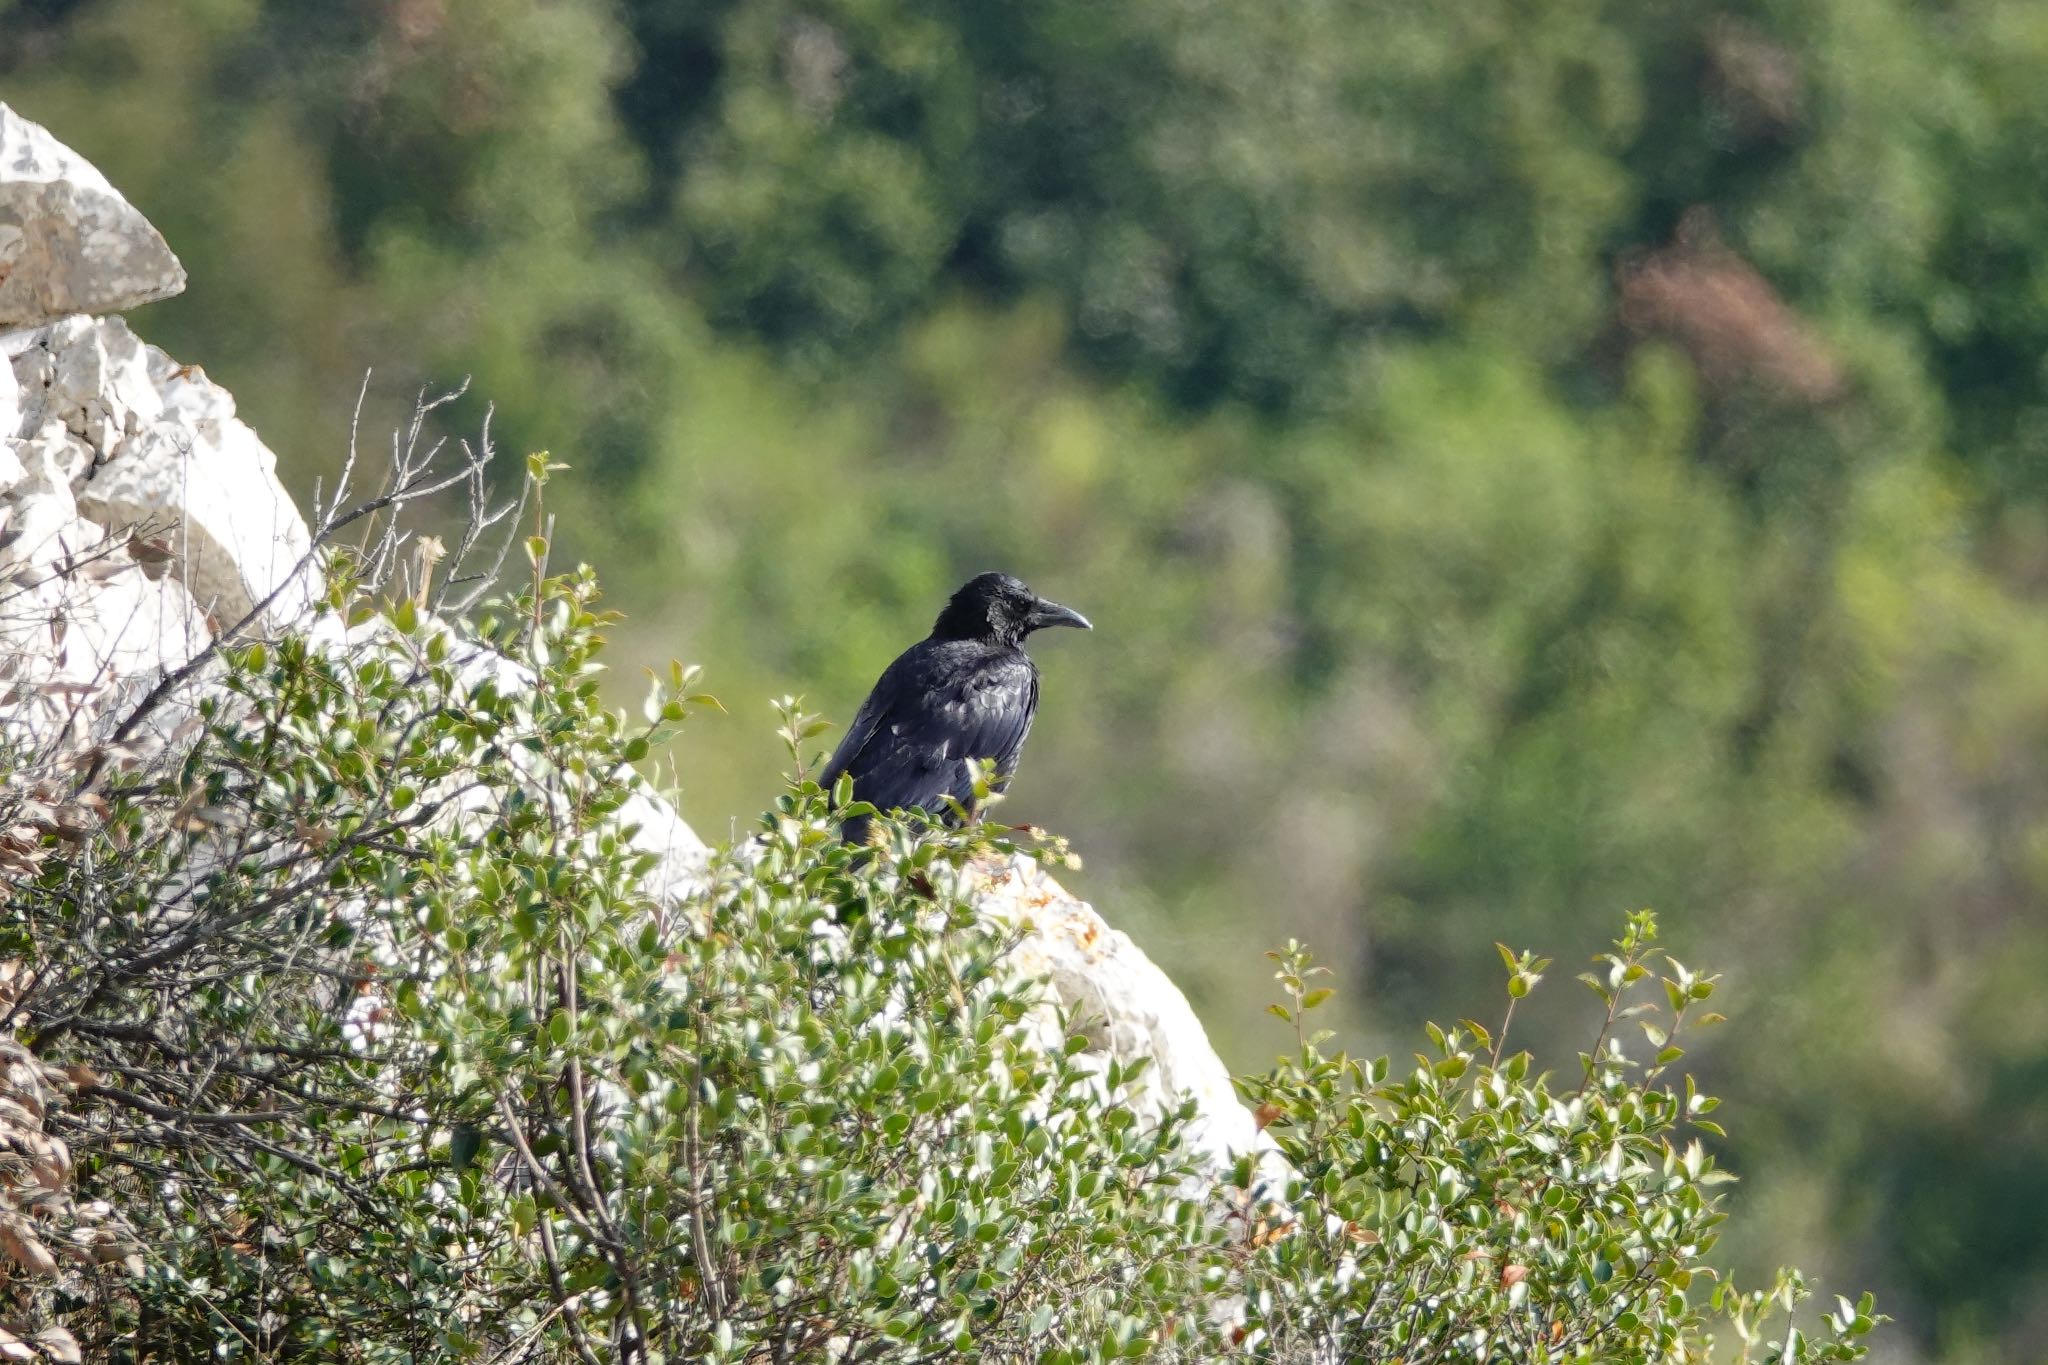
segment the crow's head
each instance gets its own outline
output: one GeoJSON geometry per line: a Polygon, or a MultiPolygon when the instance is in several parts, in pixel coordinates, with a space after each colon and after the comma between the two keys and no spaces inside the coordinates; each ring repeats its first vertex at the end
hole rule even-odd
{"type": "Polygon", "coordinates": [[[1080,613],[1041,598],[1016,577],[996,572],[979,574],[957,590],[935,623],[932,636],[939,639],[986,639],[1016,645],[1032,631],[1049,626],[1068,626],[1091,630],[1091,624],[1080,613]]]}

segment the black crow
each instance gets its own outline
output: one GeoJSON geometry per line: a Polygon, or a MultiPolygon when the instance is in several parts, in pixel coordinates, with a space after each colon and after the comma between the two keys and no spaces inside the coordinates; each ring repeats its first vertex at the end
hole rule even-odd
{"type": "MultiPolygon", "coordinates": [[[[905,651],[881,675],[818,780],[829,791],[843,773],[852,775],[852,796],[881,810],[912,809],[952,821],[948,798],[972,808],[975,760],[993,761],[998,790],[1010,780],[1033,720],[1039,697],[1039,674],[1021,644],[1031,631],[1050,626],[1093,627],[1080,613],[1039,597],[1015,577],[990,571],[973,578],[954,593],[927,638],[905,651]]],[[[867,841],[868,820],[848,819],[843,836],[854,844],[867,841]]]]}

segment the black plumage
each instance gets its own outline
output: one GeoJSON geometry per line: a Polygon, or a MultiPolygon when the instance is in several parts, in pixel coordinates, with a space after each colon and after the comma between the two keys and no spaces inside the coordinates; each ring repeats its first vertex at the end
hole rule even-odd
{"type": "MultiPolygon", "coordinates": [[[[1038,597],[1020,580],[1002,573],[983,573],[955,592],[927,638],[905,651],[880,676],[818,780],[829,790],[842,775],[851,775],[853,797],[883,810],[916,810],[951,821],[950,800],[972,807],[975,760],[993,761],[998,791],[1012,778],[1040,699],[1038,669],[1021,646],[1030,632],[1050,626],[1092,627],[1078,612],[1038,597]]],[[[843,833],[850,842],[865,842],[868,820],[848,819],[843,833]]]]}

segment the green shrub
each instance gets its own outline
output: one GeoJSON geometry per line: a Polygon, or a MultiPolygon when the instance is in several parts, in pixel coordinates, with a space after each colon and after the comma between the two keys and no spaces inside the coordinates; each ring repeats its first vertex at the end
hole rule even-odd
{"type": "MultiPolygon", "coordinates": [[[[1550,961],[1498,948],[1509,972],[1507,1014],[1496,1031],[1468,1019],[1449,1031],[1428,1025],[1430,1047],[1399,1073],[1386,1057],[1363,1061],[1321,1050],[1331,1035],[1307,1030],[1305,1018],[1331,995],[1299,944],[1274,955],[1289,1003],[1271,1009],[1296,1028],[1298,1051],[1243,1087],[1299,1176],[1288,1194],[1297,1219],[1283,1230],[1254,1230],[1264,1252],[1249,1262],[1245,1346],[1262,1357],[1380,1362],[1599,1360],[1675,1362],[1708,1359],[1717,1322],[1739,1341],[1741,1360],[1838,1361],[1858,1359],[1876,1319],[1871,1297],[1841,1302],[1817,1341],[1787,1325],[1767,1344],[1765,1323],[1807,1296],[1801,1277],[1784,1271],[1769,1291],[1742,1293],[1706,1263],[1725,1217],[1716,1188],[1734,1177],[1718,1169],[1700,1139],[1725,1135],[1709,1115],[1719,1104],[1684,1077],[1682,1092],[1671,1081],[1680,1029],[1720,1020],[1695,1008],[1713,993],[1715,981],[1656,951],[1656,919],[1643,910],[1583,980],[1604,1000],[1607,1016],[1574,1085],[1536,1070],[1529,1053],[1504,1051],[1516,1004],[1539,982],[1550,961]],[[1640,1031],[1650,1060],[1633,1061],[1617,1033],[1640,1031]]],[[[1235,1179],[1244,1188],[1252,1172],[1242,1163],[1235,1179]]]]}
{"type": "Polygon", "coordinates": [[[192,746],[174,769],[108,770],[104,824],[9,903],[9,944],[31,960],[37,983],[21,1012],[33,1040],[98,1078],[64,1122],[87,1187],[126,1211],[147,1254],[140,1284],[99,1280],[87,1345],[110,1358],[785,1359],[919,1359],[968,1347],[985,1359],[1109,1358],[1156,1329],[1149,1303],[1186,1300],[1206,1228],[1177,1139],[1181,1116],[1143,1124],[1063,1040],[1032,985],[1002,973],[1005,944],[964,899],[968,861],[988,849],[986,830],[908,840],[883,857],[844,848],[814,784],[785,798],[754,839],[714,857],[685,901],[648,895],[657,860],[622,823],[637,760],[704,699],[678,667],[634,725],[599,704],[596,588],[589,571],[542,579],[534,590],[467,629],[442,627],[404,599],[374,608],[344,585],[329,600],[357,629],[346,649],[294,637],[225,652],[192,746]],[[524,665],[525,677],[481,652],[486,641],[524,665]]]}
{"type": "MultiPolygon", "coordinates": [[[[1091,1361],[1124,1358],[1423,1361],[1703,1360],[1713,1319],[1754,1340],[1766,1308],[1802,1297],[1798,1278],[1740,1296],[1708,1270],[1722,1177],[1690,1129],[1712,1135],[1711,1100],[1670,1086],[1676,1034],[1714,982],[1667,963],[1668,1019],[1654,1023],[1628,993],[1649,980],[1654,921],[1638,916],[1597,978],[1610,1015],[1578,1087],[1560,1088],[1476,1024],[1439,1031],[1411,1074],[1326,1053],[1301,1021],[1327,997],[1298,947],[1279,955],[1299,1051],[1244,1088],[1299,1177],[1286,1192],[1256,1187],[1249,1156],[1220,1184],[1180,1142],[1192,1108],[1151,1116],[1127,1092],[1143,1063],[1101,1066],[1038,989],[1005,965],[1010,940],[972,905],[977,860],[1018,851],[1004,828],[906,829],[876,849],[841,844],[827,795],[800,776],[750,837],[687,868],[668,863],[633,823],[654,814],[633,766],[710,702],[680,665],[655,680],[638,722],[599,700],[605,613],[588,569],[551,577],[536,534],[530,588],[465,623],[420,610],[427,588],[391,598],[335,559],[326,630],[222,649],[184,732],[158,751],[133,741],[9,776],[8,810],[71,781],[70,811],[0,909],[0,945],[29,969],[12,1020],[37,1054],[84,1079],[52,1123],[76,1153],[80,1194],[112,1203],[143,1250],[144,1272],[85,1265],[21,1300],[72,1327],[94,1359],[1091,1361]],[[1613,1032],[1642,1025],[1655,1060],[1633,1069],[1613,1032]]],[[[1850,1360],[1874,1320],[1868,1299],[1831,1319],[1825,1341],[1786,1334],[1764,1359],[1850,1360]]],[[[1510,959],[1512,1003],[1544,968],[1526,955],[1510,959]]],[[[786,707],[783,732],[795,759],[814,726],[786,707]]]]}

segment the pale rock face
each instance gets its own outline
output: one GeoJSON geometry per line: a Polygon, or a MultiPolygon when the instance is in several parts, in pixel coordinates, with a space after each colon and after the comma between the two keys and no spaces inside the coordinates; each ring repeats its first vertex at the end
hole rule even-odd
{"type": "Polygon", "coordinates": [[[0,734],[38,744],[81,742],[118,722],[125,704],[205,649],[219,629],[239,622],[268,597],[273,603],[258,625],[275,626],[302,614],[313,593],[310,574],[300,572],[311,543],[306,526],[275,477],[275,458],[235,415],[229,395],[138,338],[121,318],[84,315],[164,297],[182,287],[183,273],[154,230],[95,170],[37,127],[0,105],[0,734]]]}
{"type": "Polygon", "coordinates": [[[14,486],[13,495],[19,499],[62,495],[67,504],[92,467],[94,450],[57,423],[44,424],[33,436],[16,440],[12,451],[24,471],[24,478],[14,486]]]}
{"type": "Polygon", "coordinates": [[[270,597],[264,620],[272,625],[299,617],[312,599],[310,577],[300,569],[311,546],[306,526],[280,491],[271,472],[274,458],[246,424],[233,420],[188,427],[174,421],[157,422],[126,441],[122,455],[97,470],[79,494],[80,511],[103,525],[147,528],[169,539],[183,581],[202,608],[222,629],[234,625],[270,597]]]}
{"type": "Polygon", "coordinates": [[[1052,992],[1092,1044],[1086,1056],[1102,1061],[1150,1058],[1151,1064],[1138,1080],[1135,1102],[1153,1118],[1165,1113],[1185,1094],[1198,1103],[1186,1140],[1214,1177],[1226,1174],[1239,1154],[1253,1153],[1263,1202],[1277,1200],[1289,1174],[1288,1166],[1236,1096],[1230,1072],[1210,1045],[1200,1020],[1175,984],[1126,934],[1111,927],[1092,906],[1069,893],[1036,861],[1020,854],[985,877],[976,900],[984,915],[1027,929],[1011,960],[1018,971],[1046,979],[1052,992]]]}
{"type": "Polygon", "coordinates": [[[275,458],[251,429],[234,417],[232,400],[206,379],[138,340],[122,320],[72,317],[33,331],[23,337],[10,368],[16,434],[7,445],[21,468],[4,497],[17,505],[63,491],[76,501],[76,513],[109,532],[134,532],[168,541],[175,559],[175,580],[219,627],[235,624],[275,592],[266,620],[270,625],[299,616],[311,599],[310,575],[300,573],[311,543],[307,528],[275,477],[275,458]]]}
{"type": "MultiPolygon", "coordinates": [[[[11,363],[0,363],[0,442],[18,436],[21,419],[20,400],[20,388],[11,363]]],[[[0,477],[0,491],[4,491],[6,484],[4,477],[0,477]]],[[[6,357],[0,355],[0,361],[5,361],[6,357]]]]}
{"type": "Polygon", "coordinates": [[[236,405],[232,393],[207,379],[200,367],[182,365],[152,345],[145,352],[149,379],[163,401],[163,418],[196,429],[203,423],[225,424],[236,416],[236,405]]]}
{"type": "Polygon", "coordinates": [[[40,324],[72,314],[114,311],[174,295],[185,287],[185,271],[153,226],[118,193],[97,170],[42,129],[0,103],[0,329],[40,324]]]}
{"type": "Polygon", "coordinates": [[[124,700],[164,670],[184,664],[209,640],[205,620],[179,582],[152,579],[126,549],[126,538],[77,515],[67,485],[15,498],[23,484],[8,493],[0,549],[0,730],[10,741],[44,744],[85,740],[124,700]]]}
{"type": "Polygon", "coordinates": [[[61,396],[66,427],[92,445],[102,464],[118,454],[122,442],[161,417],[165,405],[151,378],[146,348],[119,317],[98,320],[90,336],[82,336],[60,352],[51,392],[61,396]]]}

